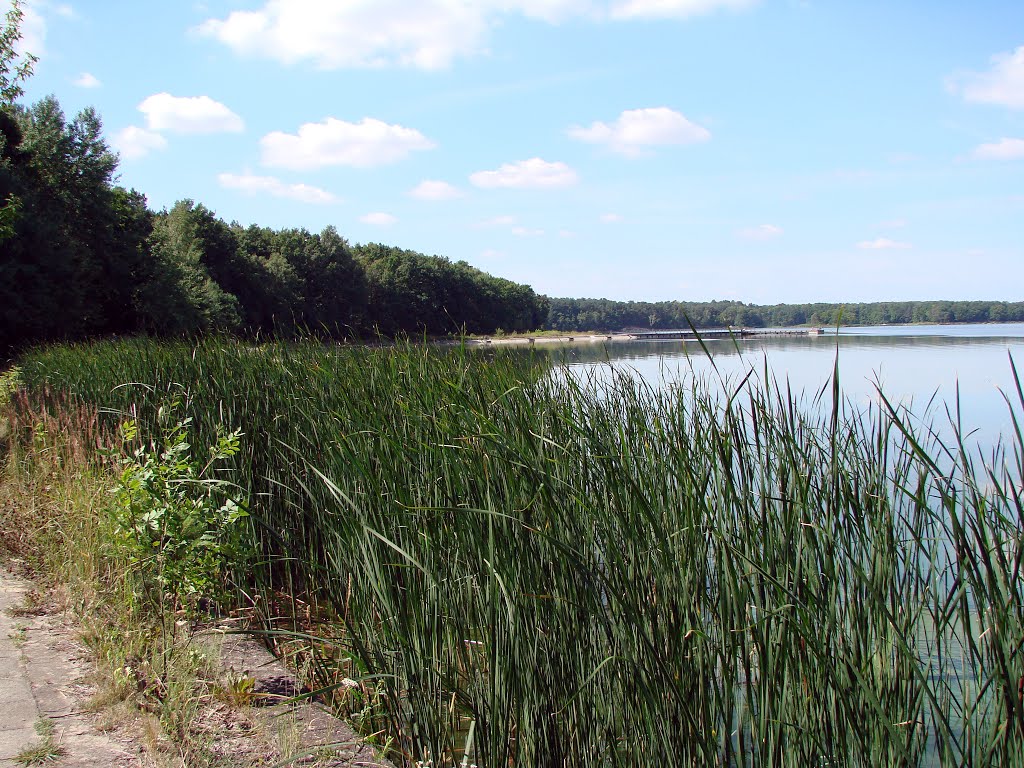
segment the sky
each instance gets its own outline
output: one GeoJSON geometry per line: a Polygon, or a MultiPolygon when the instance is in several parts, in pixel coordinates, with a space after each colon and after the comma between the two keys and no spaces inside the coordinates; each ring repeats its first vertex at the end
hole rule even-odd
{"type": "Polygon", "coordinates": [[[331,224],[352,243],[381,242],[462,261],[551,295],[636,300],[738,300],[751,303],[952,299],[1024,300],[1024,2],[905,0],[223,0],[164,2],[129,0],[27,0],[21,45],[39,58],[24,101],[55,94],[69,118],[88,105],[99,110],[109,144],[121,154],[118,183],[142,191],[155,211],[186,198],[201,202],[226,221],[318,231],[331,224]]]}

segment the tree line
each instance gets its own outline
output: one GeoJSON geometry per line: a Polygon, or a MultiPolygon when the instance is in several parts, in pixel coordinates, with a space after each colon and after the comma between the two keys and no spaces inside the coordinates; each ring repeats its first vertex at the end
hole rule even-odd
{"type": "Polygon", "coordinates": [[[800,325],[821,326],[920,323],[963,323],[1024,321],[1024,302],[978,301],[924,301],[849,303],[845,304],[825,303],[756,305],[733,301],[690,302],[676,301],[652,302],[627,302],[597,299],[550,298],[547,328],[560,331],[646,329],[686,329],[692,324],[695,328],[740,327],[782,327],[800,325]]]}

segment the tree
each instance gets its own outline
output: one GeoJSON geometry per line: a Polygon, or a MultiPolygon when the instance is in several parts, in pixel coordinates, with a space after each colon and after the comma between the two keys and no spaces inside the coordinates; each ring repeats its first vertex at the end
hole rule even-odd
{"type": "Polygon", "coordinates": [[[151,280],[140,289],[139,301],[144,329],[161,334],[193,334],[202,332],[234,330],[239,326],[241,320],[237,298],[223,289],[213,278],[206,265],[208,241],[204,236],[209,234],[210,214],[204,207],[195,205],[191,200],[184,200],[156,217],[148,244],[153,264],[151,280]]]}
{"type": "MultiPolygon", "coordinates": [[[[11,7],[5,17],[5,22],[0,32],[0,119],[4,118],[3,112],[7,112],[24,93],[21,85],[31,74],[37,58],[30,53],[26,54],[19,63],[15,44],[21,39],[20,25],[23,19],[21,0],[12,0],[11,7]]],[[[0,207],[0,242],[12,237],[15,231],[15,225],[21,210],[21,200],[10,192],[0,207]]],[[[8,138],[8,131],[4,129],[0,135],[0,154],[4,153],[8,138]]]]}
{"type": "Polygon", "coordinates": [[[11,0],[11,6],[5,16],[5,22],[0,31],[0,108],[5,108],[14,104],[24,93],[21,85],[31,74],[38,58],[30,53],[26,53],[20,60],[15,46],[22,36],[20,30],[24,15],[21,0],[11,0]]]}

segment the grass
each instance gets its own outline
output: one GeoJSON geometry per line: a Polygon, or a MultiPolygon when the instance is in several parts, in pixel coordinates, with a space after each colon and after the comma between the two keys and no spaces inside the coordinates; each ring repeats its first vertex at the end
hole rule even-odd
{"type": "Polygon", "coordinates": [[[55,741],[56,728],[52,720],[48,718],[42,718],[35,723],[34,730],[40,738],[39,742],[28,746],[19,751],[13,758],[14,762],[20,765],[27,766],[42,765],[56,761],[67,754],[67,750],[59,741],[55,741]]]}
{"type": "Polygon", "coordinates": [[[142,437],[159,434],[159,409],[171,397],[184,403],[192,446],[211,445],[226,431],[241,430],[239,450],[217,470],[245,510],[245,561],[235,563],[226,588],[281,648],[304,641],[311,674],[373,733],[391,740],[396,761],[449,766],[614,765],[1009,765],[1024,762],[1024,606],[1022,582],[1020,391],[1008,401],[1009,441],[982,458],[968,451],[952,406],[953,439],[946,442],[888,402],[864,412],[844,403],[838,376],[810,402],[797,401],[767,376],[720,384],[697,378],[656,390],[613,370],[589,378],[550,371],[543,358],[527,350],[335,349],[312,344],[254,346],[220,339],[190,345],[139,340],[44,349],[19,360],[23,385],[9,411],[13,444],[32,442],[39,420],[67,421],[86,465],[122,419],[133,417],[142,437]]]}

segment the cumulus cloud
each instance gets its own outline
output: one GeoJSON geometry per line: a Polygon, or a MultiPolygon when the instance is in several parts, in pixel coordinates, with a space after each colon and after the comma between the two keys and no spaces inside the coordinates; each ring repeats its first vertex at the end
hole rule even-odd
{"type": "Polygon", "coordinates": [[[723,8],[740,9],[754,4],[757,0],[346,0],[267,0],[255,10],[236,10],[221,18],[209,18],[197,27],[199,34],[220,42],[238,54],[269,58],[288,64],[308,62],[323,69],[399,66],[431,70],[447,68],[456,60],[486,51],[490,30],[510,16],[521,16],[554,24],[573,18],[686,18],[723,8]]]}
{"type": "Polygon", "coordinates": [[[571,138],[590,143],[607,145],[611,150],[625,155],[634,156],[641,154],[647,149],[656,146],[689,144],[707,141],[712,137],[708,130],[690,121],[677,111],[664,107],[623,111],[612,124],[596,121],[589,127],[572,126],[567,132],[571,138]]]}
{"type": "Polygon", "coordinates": [[[371,212],[360,217],[360,221],[364,223],[376,226],[390,226],[394,224],[398,221],[397,217],[384,212],[371,212]]]}
{"type": "Polygon", "coordinates": [[[328,204],[340,202],[339,198],[331,193],[319,188],[300,183],[292,184],[286,183],[275,177],[244,174],[220,173],[217,178],[222,187],[244,192],[248,194],[268,194],[275,197],[291,199],[310,204],[328,204]]]}
{"type": "Polygon", "coordinates": [[[977,158],[982,159],[1007,160],[1020,159],[1024,158],[1024,139],[1003,137],[998,142],[981,144],[973,150],[972,155],[977,158]]]}
{"type": "Polygon", "coordinates": [[[131,160],[140,158],[154,151],[166,149],[167,143],[166,139],[158,133],[146,130],[136,126],[128,126],[113,136],[111,141],[112,145],[122,158],[131,160]]]}
{"type": "Polygon", "coordinates": [[[537,157],[513,163],[504,164],[496,170],[475,172],[470,177],[471,184],[485,189],[502,188],[529,189],[534,188],[554,188],[571,186],[579,180],[576,172],[563,162],[547,162],[537,157]]]}
{"type": "Polygon", "coordinates": [[[199,26],[199,33],[214,38],[240,54],[269,57],[288,64],[308,61],[323,69],[396,65],[430,70],[448,67],[455,58],[482,51],[489,24],[485,11],[473,3],[442,0],[358,0],[342,3],[331,0],[270,0],[260,9],[252,11],[234,11],[225,18],[208,20],[199,26]]]}
{"type": "Polygon", "coordinates": [[[73,82],[73,84],[81,88],[92,89],[100,87],[102,84],[100,80],[90,73],[86,72],[82,72],[73,82]]]}
{"type": "Polygon", "coordinates": [[[223,104],[207,96],[189,97],[177,97],[165,92],[161,92],[148,97],[139,104],[138,108],[146,117],[149,130],[194,134],[228,132],[241,132],[244,128],[244,122],[240,117],[223,104]]]}
{"type": "Polygon", "coordinates": [[[909,243],[894,241],[887,238],[878,238],[873,240],[863,241],[857,244],[858,249],[871,250],[902,250],[912,248],[909,243]]]}
{"type": "Polygon", "coordinates": [[[954,76],[946,83],[952,92],[959,92],[967,102],[1001,105],[1016,109],[1024,109],[1024,45],[1009,53],[998,53],[991,58],[992,66],[988,71],[977,73],[966,73],[954,76]]]}
{"type": "Polygon", "coordinates": [[[707,14],[719,10],[743,10],[756,4],[757,0],[625,0],[612,4],[611,17],[616,19],[651,18],[675,18],[680,19],[707,14]]]}
{"type": "Polygon", "coordinates": [[[770,224],[761,224],[761,225],[740,229],[737,233],[739,237],[747,240],[758,241],[767,241],[781,236],[785,232],[782,228],[778,226],[770,224]]]}
{"type": "Polygon", "coordinates": [[[462,193],[455,187],[447,182],[436,180],[424,180],[408,193],[413,197],[421,200],[432,201],[441,201],[454,199],[460,197],[462,193]]]}
{"type": "Polygon", "coordinates": [[[373,118],[364,118],[360,123],[351,123],[330,117],[322,122],[302,124],[296,134],[272,132],[261,139],[262,161],[265,165],[295,169],[311,169],[337,165],[366,168],[398,162],[414,151],[433,149],[436,145],[417,130],[387,123],[373,118]]]}
{"type": "Polygon", "coordinates": [[[617,223],[623,221],[623,216],[617,213],[610,212],[601,215],[600,220],[604,223],[617,223]]]}

